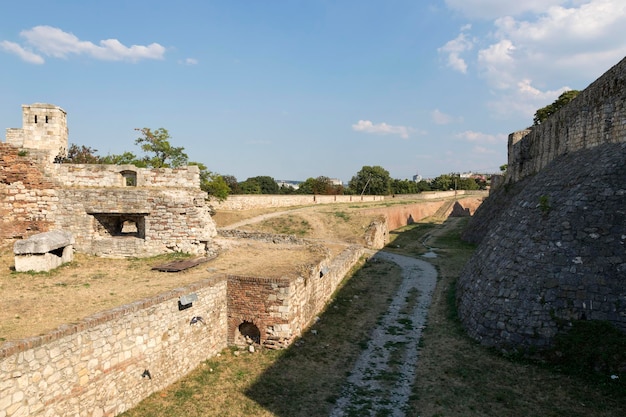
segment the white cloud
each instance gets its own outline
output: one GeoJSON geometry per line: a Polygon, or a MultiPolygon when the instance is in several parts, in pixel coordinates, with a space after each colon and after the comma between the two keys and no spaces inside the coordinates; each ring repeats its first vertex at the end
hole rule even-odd
{"type": "Polygon", "coordinates": [[[468,25],[466,25],[460,29],[462,32],[454,39],[449,41],[443,46],[437,49],[439,53],[447,56],[447,61],[446,65],[451,68],[462,73],[467,73],[467,65],[465,61],[461,56],[461,54],[472,49],[473,45],[473,41],[469,39],[464,32],[472,27],[468,25]]]}
{"type": "Polygon", "coordinates": [[[395,126],[384,123],[375,124],[368,120],[359,120],[358,123],[352,125],[352,129],[355,131],[373,134],[377,134],[386,135],[390,134],[394,135],[398,135],[402,138],[407,139],[412,129],[408,127],[404,126],[395,126]]]}
{"type": "Polygon", "coordinates": [[[497,134],[495,135],[491,134],[487,134],[479,132],[469,130],[457,134],[456,137],[460,139],[465,140],[469,142],[481,144],[495,144],[506,143],[508,140],[508,135],[502,134],[497,134]]]}
{"type": "Polygon", "coordinates": [[[456,118],[452,116],[442,112],[438,109],[436,109],[431,112],[431,118],[433,122],[439,125],[445,125],[453,123],[462,121],[462,118],[456,118]]]}
{"type": "Polygon", "coordinates": [[[180,62],[181,63],[185,65],[196,65],[198,64],[198,60],[193,58],[186,58],[185,60],[180,62]]]}
{"type": "MultiPolygon", "coordinates": [[[[165,48],[157,43],[153,43],[147,46],[141,45],[126,46],[116,39],[109,39],[101,40],[98,45],[88,41],[82,41],[71,33],[65,32],[58,28],[47,26],[36,26],[31,29],[22,31],[20,34],[31,48],[44,55],[56,58],[66,58],[70,55],[86,55],[99,60],[120,61],[129,61],[134,62],[145,59],[163,59],[165,48]]],[[[28,62],[43,63],[43,57],[40,62],[33,61],[34,57],[39,55],[32,53],[28,54],[26,49],[15,44],[17,48],[13,47],[12,51],[28,62]]]]}
{"type": "Polygon", "coordinates": [[[544,11],[549,7],[564,4],[570,2],[566,0],[472,0],[445,0],[447,7],[460,13],[467,18],[492,19],[502,16],[514,16],[529,12],[534,13],[540,13],[544,11]]]}
{"type": "Polygon", "coordinates": [[[493,19],[490,24],[484,22],[472,28],[471,44],[473,48],[463,49],[461,40],[468,38],[464,28],[457,38],[438,49],[439,53],[448,53],[448,66],[462,72],[476,65],[477,71],[490,87],[493,98],[489,106],[498,117],[532,115],[536,109],[550,103],[563,91],[573,88],[581,90],[624,57],[626,53],[626,0],[617,0],[446,0],[447,7],[469,18],[493,19]],[[564,86],[566,79],[571,88],[564,86]]]}
{"type": "Polygon", "coordinates": [[[15,54],[23,60],[30,63],[37,64],[42,64],[46,61],[41,56],[25,49],[19,45],[15,43],[7,41],[2,41],[0,44],[0,48],[7,52],[15,54]]]}

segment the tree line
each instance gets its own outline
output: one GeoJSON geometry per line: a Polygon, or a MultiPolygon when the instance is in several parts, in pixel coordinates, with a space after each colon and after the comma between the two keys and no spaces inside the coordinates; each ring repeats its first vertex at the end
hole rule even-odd
{"type": "Polygon", "coordinates": [[[141,135],[135,141],[143,153],[141,156],[129,151],[119,154],[99,155],[96,149],[82,145],[71,144],[67,152],[63,152],[55,159],[56,163],[133,165],[140,168],[173,168],[194,165],[200,169],[200,188],[214,198],[222,200],[231,194],[306,194],[329,195],[381,195],[414,194],[426,191],[449,190],[476,190],[486,188],[487,184],[485,178],[464,178],[454,173],[441,175],[431,180],[424,180],[417,182],[406,179],[392,179],[388,171],[379,166],[365,166],[353,176],[347,185],[337,184],[328,177],[322,176],[309,178],[294,187],[287,185],[279,186],[276,180],[270,176],[257,176],[248,178],[244,181],[238,181],[233,175],[223,175],[209,171],[204,164],[190,160],[183,147],[176,147],[171,144],[169,132],[163,128],[154,129],[142,128],[136,129],[141,135]]]}

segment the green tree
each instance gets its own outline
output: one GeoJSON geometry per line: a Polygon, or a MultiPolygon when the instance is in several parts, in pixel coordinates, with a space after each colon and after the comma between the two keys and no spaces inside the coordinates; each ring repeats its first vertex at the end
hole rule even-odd
{"type": "Polygon", "coordinates": [[[241,193],[240,187],[238,182],[235,176],[231,175],[222,175],[222,177],[225,182],[229,188],[230,190],[230,194],[237,194],[241,193]]]}
{"type": "Polygon", "coordinates": [[[320,176],[316,178],[309,178],[299,185],[298,194],[308,194],[329,195],[333,195],[342,193],[342,187],[335,186],[330,178],[324,176],[320,176]]]}
{"type": "Polygon", "coordinates": [[[431,182],[431,189],[438,191],[446,191],[455,188],[454,176],[450,174],[444,174],[434,178],[431,182]]]}
{"type": "Polygon", "coordinates": [[[459,178],[457,183],[456,185],[456,189],[463,190],[478,190],[480,187],[476,179],[472,178],[459,178]]]}
{"type": "Polygon", "coordinates": [[[200,173],[200,188],[219,201],[222,201],[226,199],[230,193],[230,189],[222,176],[216,173],[210,172],[204,164],[196,162],[189,162],[189,166],[198,166],[200,173]]]}
{"type": "Polygon", "coordinates": [[[83,145],[79,146],[72,143],[69,148],[65,157],[60,160],[64,163],[77,164],[97,164],[101,163],[100,158],[97,154],[97,150],[83,145]]]}
{"type": "Polygon", "coordinates": [[[401,180],[397,179],[392,179],[391,184],[391,189],[393,194],[414,194],[418,193],[417,183],[413,181],[406,179],[401,180]]]}
{"type": "Polygon", "coordinates": [[[359,195],[363,194],[372,195],[389,195],[391,192],[391,178],[388,171],[379,166],[363,166],[361,170],[350,180],[349,187],[353,193],[359,195]]]}
{"type": "Polygon", "coordinates": [[[111,154],[100,158],[100,163],[104,164],[123,165],[129,164],[130,165],[134,165],[138,167],[146,167],[146,164],[144,160],[139,160],[135,154],[131,152],[127,151],[122,154],[111,154]]]}
{"type": "MultiPolygon", "coordinates": [[[[246,179],[245,183],[256,183],[261,194],[278,194],[279,190],[278,184],[276,182],[272,177],[268,176],[257,176],[246,179]]],[[[246,184],[247,189],[257,189],[253,187],[251,188],[246,184]]],[[[244,192],[245,193],[256,194],[256,192],[244,192]]],[[[244,188],[242,185],[242,190],[244,188]]]]}
{"type": "Polygon", "coordinates": [[[166,129],[162,128],[155,129],[154,131],[149,128],[134,129],[140,132],[142,136],[136,139],[135,144],[140,145],[141,149],[147,154],[143,159],[148,167],[159,168],[174,167],[180,167],[188,164],[188,156],[184,151],[184,147],[175,147],[170,144],[171,137],[166,129]]]}
{"type": "Polygon", "coordinates": [[[533,123],[535,126],[540,124],[544,122],[550,116],[566,105],[578,95],[581,92],[577,90],[570,90],[564,92],[552,103],[544,107],[537,110],[535,114],[533,119],[533,123]]]}
{"type": "Polygon", "coordinates": [[[428,191],[432,191],[431,186],[429,182],[425,180],[422,180],[416,183],[416,187],[418,191],[419,192],[428,191]]]}
{"type": "Polygon", "coordinates": [[[247,180],[239,183],[238,185],[241,193],[244,194],[261,194],[261,189],[260,185],[255,181],[250,179],[247,179],[247,180]]]}

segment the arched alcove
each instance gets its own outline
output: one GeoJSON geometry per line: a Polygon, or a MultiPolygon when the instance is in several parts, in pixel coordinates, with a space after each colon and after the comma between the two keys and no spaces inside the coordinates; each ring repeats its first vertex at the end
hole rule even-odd
{"type": "Polygon", "coordinates": [[[261,334],[259,329],[254,323],[247,321],[243,321],[238,327],[238,331],[240,338],[236,338],[239,340],[237,341],[242,340],[249,344],[251,342],[258,344],[260,344],[261,340],[261,334]]]}

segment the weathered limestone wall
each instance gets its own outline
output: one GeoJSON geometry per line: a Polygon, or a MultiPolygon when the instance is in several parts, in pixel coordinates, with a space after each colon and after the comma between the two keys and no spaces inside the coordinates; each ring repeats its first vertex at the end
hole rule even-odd
{"type": "Polygon", "coordinates": [[[351,247],[333,258],[327,257],[300,276],[274,279],[255,277],[215,276],[194,284],[91,316],[78,323],[65,325],[45,335],[2,344],[0,351],[0,416],[114,416],[132,407],[150,394],[166,387],[192,370],[203,361],[216,354],[230,343],[244,343],[238,329],[240,324],[247,322],[257,326],[261,333],[261,343],[267,348],[283,348],[293,342],[325,306],[342,280],[363,254],[363,248],[351,247]],[[179,310],[179,299],[195,293],[197,297],[190,308],[179,310]],[[192,323],[192,318],[202,316],[203,322],[192,323]]]}
{"type": "Polygon", "coordinates": [[[229,344],[243,344],[243,338],[239,332],[239,326],[245,322],[255,325],[260,330],[260,343],[267,348],[281,348],[289,346],[302,332],[325,306],[344,277],[364,253],[362,248],[350,247],[333,259],[329,258],[312,267],[304,276],[280,278],[268,278],[229,276],[228,311],[229,311],[228,330],[229,344]]]}
{"type": "Polygon", "coordinates": [[[362,202],[381,201],[385,200],[385,196],[377,196],[365,195],[361,196],[339,195],[242,195],[231,195],[224,201],[214,203],[216,210],[246,210],[260,208],[283,207],[317,204],[345,203],[348,202],[362,202]]]}
{"type": "Polygon", "coordinates": [[[575,100],[526,136],[522,134],[510,136],[507,184],[495,191],[477,211],[463,237],[481,244],[460,275],[457,288],[459,316],[469,334],[483,344],[504,349],[548,348],[558,333],[566,331],[573,320],[606,320],[626,332],[626,183],[626,115],[624,104],[626,93],[626,60],[622,60],[579,95],[575,100]]]}
{"type": "Polygon", "coordinates": [[[558,156],[607,143],[616,143],[626,141],[626,57],[590,85],[566,106],[540,125],[529,130],[514,133],[509,136],[509,151],[507,173],[507,181],[514,182],[538,172],[558,156]]]}
{"type": "Polygon", "coordinates": [[[176,168],[138,168],[133,165],[73,164],[52,164],[45,167],[46,173],[52,177],[59,186],[66,187],[140,187],[194,188],[199,189],[200,182],[198,166],[191,166],[176,168]],[[131,178],[135,179],[130,186],[126,181],[131,178]]]}
{"type": "Polygon", "coordinates": [[[121,188],[64,188],[57,191],[59,205],[64,208],[55,214],[55,224],[57,228],[72,232],[76,241],[76,249],[81,252],[110,257],[138,256],[143,257],[174,251],[202,254],[206,252],[210,243],[217,232],[205,202],[205,193],[200,190],[155,188],[119,187],[121,188]],[[124,224],[130,224],[132,228],[128,232],[124,231],[124,224]]]}
{"type": "Polygon", "coordinates": [[[66,325],[46,335],[11,343],[5,343],[0,350],[0,416],[114,416],[132,407],[152,393],[166,387],[192,370],[200,363],[226,347],[226,290],[226,277],[213,277],[199,283],[91,316],[77,324],[66,325]],[[179,296],[195,293],[198,298],[190,308],[180,311],[178,307],[179,296]],[[202,316],[204,323],[189,324],[193,316],[202,316]],[[150,377],[142,376],[145,370],[149,371],[150,377]]]}
{"type": "Polygon", "coordinates": [[[148,256],[174,251],[202,254],[211,249],[210,243],[216,234],[215,224],[210,215],[205,193],[200,190],[199,169],[194,166],[171,169],[142,169],[131,166],[72,164],[53,164],[46,160],[46,152],[32,149],[24,150],[5,143],[0,143],[0,235],[1,239],[17,239],[54,229],[69,231],[75,236],[77,251],[111,257],[148,256]]]}

